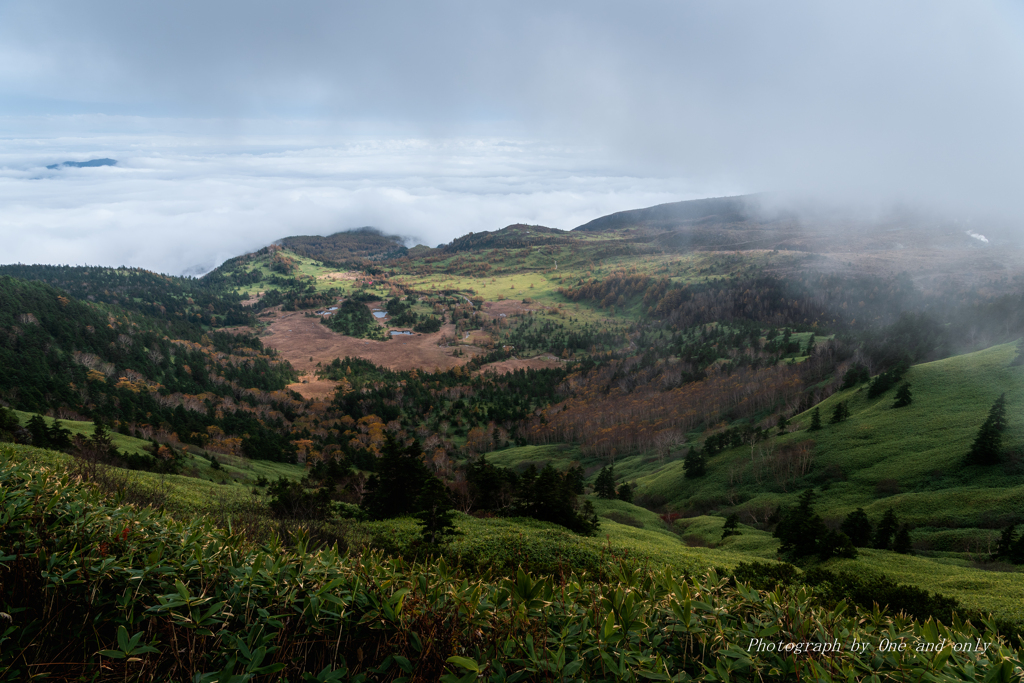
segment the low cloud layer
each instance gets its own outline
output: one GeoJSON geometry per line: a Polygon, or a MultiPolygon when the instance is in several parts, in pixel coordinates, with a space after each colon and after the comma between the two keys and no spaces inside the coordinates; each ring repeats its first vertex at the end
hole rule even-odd
{"type": "Polygon", "coordinates": [[[538,223],[568,230],[604,213],[706,194],[707,188],[689,187],[679,179],[623,177],[601,169],[589,151],[491,140],[364,140],[330,146],[304,147],[295,140],[251,139],[228,144],[204,138],[144,138],[92,137],[72,142],[66,138],[21,140],[0,159],[0,202],[5,206],[3,262],[135,265],[175,274],[205,272],[227,258],[294,234],[323,234],[368,225],[433,246],[470,231],[494,230],[516,222],[538,223]],[[101,156],[119,160],[116,166],[47,170],[45,166],[68,160],[80,161],[101,156]]]}
{"type": "MultiPolygon", "coordinates": [[[[612,210],[691,196],[690,192],[777,191],[850,205],[906,205],[971,217],[992,214],[1024,225],[1019,186],[1024,162],[1024,5],[1008,0],[821,3],[815,0],[615,3],[598,0],[407,3],[390,0],[362,4],[315,0],[298,3],[184,0],[160,4],[113,0],[10,0],[0,5],[0,137],[4,159],[4,195],[11,203],[0,217],[0,234],[31,226],[55,255],[83,253],[57,236],[104,225],[152,235],[137,255],[148,263],[169,262],[168,228],[209,239],[207,252],[235,251],[224,235],[268,235],[369,223],[400,231],[421,231],[440,241],[462,229],[485,229],[516,219],[568,225],[612,210]],[[66,151],[123,160],[109,173],[22,187],[32,174],[24,159],[62,161],[66,151]]],[[[15,258],[43,258],[26,243],[15,258]]]]}

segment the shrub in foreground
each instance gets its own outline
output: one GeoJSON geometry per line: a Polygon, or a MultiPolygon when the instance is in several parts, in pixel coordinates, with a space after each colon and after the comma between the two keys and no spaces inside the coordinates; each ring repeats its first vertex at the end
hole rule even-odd
{"type": "Polygon", "coordinates": [[[1011,680],[1023,662],[998,634],[952,618],[950,626],[849,607],[844,601],[829,609],[806,586],[760,591],[710,572],[698,580],[675,576],[670,570],[612,569],[610,580],[598,584],[571,572],[560,582],[518,571],[512,576],[468,575],[439,561],[412,564],[371,552],[349,557],[332,548],[312,552],[300,534],[289,549],[273,538],[260,547],[204,521],[181,523],[152,510],[113,506],[62,470],[11,462],[0,450],[0,604],[0,679],[20,680],[48,674],[62,679],[235,681],[258,680],[492,681],[787,680],[906,680],[909,675],[926,680],[1011,680]],[[868,652],[823,652],[821,645],[835,641],[868,643],[868,652]],[[783,650],[752,647],[758,642],[799,644],[783,650]],[[886,644],[907,642],[906,649],[885,650],[886,644]],[[980,640],[987,646],[979,651],[965,647],[980,640]]]}

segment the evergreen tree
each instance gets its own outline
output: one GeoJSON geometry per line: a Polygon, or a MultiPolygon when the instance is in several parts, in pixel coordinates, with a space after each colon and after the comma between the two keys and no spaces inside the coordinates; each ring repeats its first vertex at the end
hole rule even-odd
{"type": "MultiPolygon", "coordinates": [[[[527,516],[561,525],[577,533],[588,534],[597,528],[596,517],[592,507],[582,506],[584,511],[580,512],[572,478],[566,474],[559,473],[550,463],[538,473],[532,465],[520,478],[516,499],[510,508],[510,514],[527,516]]],[[[614,494],[614,482],[611,490],[614,494]]]]}
{"type": "Polygon", "coordinates": [[[821,429],[821,420],[819,407],[816,406],[813,410],[811,416],[811,422],[809,427],[807,431],[817,431],[821,429]]]}
{"type": "Polygon", "coordinates": [[[1024,336],[1017,342],[1016,354],[1013,360],[1011,361],[1010,366],[1017,366],[1024,365],[1024,336]]]}
{"type": "Polygon", "coordinates": [[[268,499],[268,506],[273,515],[280,518],[317,519],[323,519],[329,516],[331,507],[330,491],[325,487],[313,490],[309,490],[300,482],[279,477],[277,481],[269,484],[266,491],[268,499]]]}
{"type": "Polygon", "coordinates": [[[15,433],[19,428],[20,424],[17,417],[14,412],[0,405],[0,442],[10,442],[15,440],[15,433]]]}
{"type": "Polygon", "coordinates": [[[777,425],[780,434],[784,433],[789,424],[788,418],[784,414],[779,417],[777,425]]]}
{"type": "Polygon", "coordinates": [[[893,545],[893,540],[899,528],[898,517],[891,506],[884,515],[876,529],[873,544],[876,549],[891,550],[893,545]]]}
{"type": "Polygon", "coordinates": [[[707,469],[705,456],[699,448],[695,446],[689,450],[684,459],[684,476],[687,478],[698,478],[705,475],[707,469]]]}
{"type": "Polygon", "coordinates": [[[28,421],[26,426],[32,436],[32,445],[41,448],[48,448],[50,444],[48,429],[44,419],[39,414],[34,414],[28,421]]]}
{"type": "Polygon", "coordinates": [[[813,355],[815,348],[815,337],[813,333],[812,333],[808,341],[805,351],[804,355],[809,356],[813,355]]]}
{"type": "Polygon", "coordinates": [[[870,374],[867,368],[862,363],[855,363],[844,375],[841,391],[856,386],[860,383],[870,380],[870,374]]]}
{"type": "Polygon", "coordinates": [[[990,410],[987,418],[979,430],[969,452],[966,457],[966,463],[970,465],[990,465],[999,462],[1002,446],[1002,434],[1006,427],[1005,408],[1005,392],[996,401],[990,410]]]}
{"type": "Polygon", "coordinates": [[[1009,560],[1015,564],[1024,564],[1024,533],[1022,533],[1020,537],[1015,541],[1010,551],[1009,560]]]}
{"type": "Polygon", "coordinates": [[[849,558],[851,559],[857,557],[857,550],[849,537],[843,531],[835,531],[829,530],[819,539],[818,546],[818,556],[823,561],[835,557],[849,558]]]}
{"type": "Polygon", "coordinates": [[[910,390],[910,383],[905,382],[900,385],[895,396],[895,400],[892,408],[899,408],[909,406],[912,402],[912,394],[910,390]]]}
{"type": "Polygon", "coordinates": [[[849,537],[854,546],[859,547],[866,547],[870,545],[871,539],[872,525],[863,508],[857,508],[856,510],[848,514],[841,525],[840,530],[849,537]]]}
{"type": "Polygon", "coordinates": [[[735,535],[740,535],[740,531],[738,529],[738,525],[739,521],[737,513],[732,513],[727,518],[723,525],[722,539],[724,540],[727,537],[735,535]]]}
{"type": "Polygon", "coordinates": [[[625,482],[618,487],[616,495],[617,499],[631,504],[633,500],[633,486],[625,482]]]}
{"type": "Polygon", "coordinates": [[[387,432],[382,450],[382,456],[377,463],[377,472],[367,482],[362,505],[372,519],[383,519],[412,514],[415,510],[414,504],[425,482],[432,476],[420,458],[422,452],[418,443],[414,441],[408,446],[401,445],[391,432],[387,432]]]}
{"type": "Polygon", "coordinates": [[[903,554],[910,554],[912,550],[912,544],[909,532],[909,525],[904,524],[899,527],[893,542],[893,550],[898,553],[903,554]]]}
{"type": "MultiPolygon", "coordinates": [[[[511,505],[519,483],[519,477],[514,470],[493,465],[486,460],[486,456],[481,456],[477,461],[469,464],[466,468],[466,477],[475,510],[484,510],[501,511],[511,505]]],[[[575,486],[575,472],[582,476],[582,471],[577,468],[571,468],[566,475],[575,486]]]]}
{"type": "Polygon", "coordinates": [[[64,428],[58,419],[54,419],[47,432],[51,448],[62,450],[70,448],[72,444],[71,433],[67,428],[64,428]]]}
{"type": "Polygon", "coordinates": [[[1015,543],[1016,529],[1016,524],[1009,524],[1002,532],[993,555],[993,559],[1010,559],[1013,553],[1013,548],[1015,543]]]}
{"type": "Polygon", "coordinates": [[[93,422],[94,434],[89,438],[89,443],[97,454],[109,455],[114,457],[118,457],[118,452],[113,443],[111,435],[105,423],[98,418],[94,418],[93,422]]]}
{"type": "Polygon", "coordinates": [[[614,469],[614,465],[606,465],[599,473],[594,485],[594,491],[600,498],[607,499],[612,499],[616,498],[616,491],[614,469]]]}
{"type": "Polygon", "coordinates": [[[582,525],[579,533],[586,535],[591,535],[600,527],[600,521],[592,502],[589,500],[585,500],[580,511],[579,516],[582,525]]]}
{"type": "Polygon", "coordinates": [[[833,410],[830,422],[832,424],[836,424],[846,420],[849,416],[849,411],[845,401],[837,404],[833,410]]]}
{"type": "Polygon", "coordinates": [[[585,492],[584,475],[582,467],[578,465],[574,465],[567,470],[564,475],[566,484],[573,494],[577,495],[581,495],[585,492]]]}
{"type": "Polygon", "coordinates": [[[436,548],[458,533],[454,523],[455,512],[448,488],[437,477],[429,476],[424,483],[415,501],[414,506],[418,511],[414,515],[421,528],[421,539],[427,544],[436,548]]]}
{"type": "Polygon", "coordinates": [[[795,558],[801,558],[816,554],[819,550],[818,544],[828,531],[820,517],[813,509],[814,492],[810,488],[801,494],[797,507],[783,512],[773,535],[781,541],[780,552],[795,558]]]}
{"type": "Polygon", "coordinates": [[[909,368],[909,361],[903,358],[894,368],[879,375],[870,383],[867,395],[869,399],[878,397],[883,394],[898,383],[909,368]]]}

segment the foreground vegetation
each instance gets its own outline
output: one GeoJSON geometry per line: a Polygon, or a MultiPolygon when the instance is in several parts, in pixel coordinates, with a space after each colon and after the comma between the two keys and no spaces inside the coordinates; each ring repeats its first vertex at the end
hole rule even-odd
{"type": "Polygon", "coordinates": [[[598,574],[569,571],[545,579],[528,573],[466,572],[441,560],[410,561],[368,552],[347,555],[335,547],[314,549],[300,532],[285,546],[274,536],[261,546],[203,520],[177,522],[153,510],[108,504],[61,469],[14,462],[6,451],[0,462],[0,506],[5,510],[1,559],[5,626],[0,637],[0,675],[9,680],[54,674],[62,678],[223,681],[287,677],[291,680],[517,681],[532,680],[738,680],[791,679],[841,680],[870,675],[893,682],[927,675],[929,680],[1014,680],[1022,660],[991,623],[917,621],[879,611],[864,611],[842,602],[829,606],[815,590],[784,586],[763,592],[710,571],[696,576],[639,568],[610,557],[598,574]],[[70,641],[47,636],[75,631],[83,636],[70,641]]]}

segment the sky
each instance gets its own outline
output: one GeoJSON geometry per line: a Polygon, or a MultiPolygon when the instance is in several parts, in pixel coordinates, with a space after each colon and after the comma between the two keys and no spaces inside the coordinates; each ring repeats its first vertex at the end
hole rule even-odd
{"type": "Polygon", "coordinates": [[[1014,2],[711,2],[430,2],[174,2],[5,0],[0,12],[0,262],[135,265],[175,274],[204,272],[227,258],[292,234],[322,234],[368,225],[433,246],[463,234],[524,222],[569,229],[607,213],[677,200],[755,192],[781,192],[857,204],[907,204],[964,216],[1024,220],[1018,197],[1024,166],[1024,11],[1014,2]],[[102,157],[118,159],[115,167],[46,170],[48,164],[102,157]]]}

